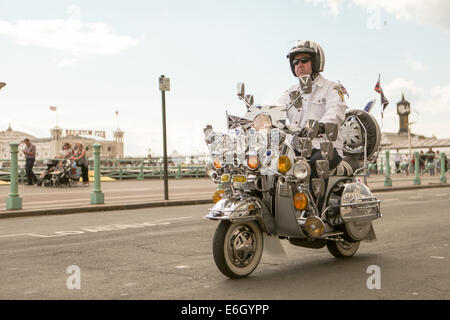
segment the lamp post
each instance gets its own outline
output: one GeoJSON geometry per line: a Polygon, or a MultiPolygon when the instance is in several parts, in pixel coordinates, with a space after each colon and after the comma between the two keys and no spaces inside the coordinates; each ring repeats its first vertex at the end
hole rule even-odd
{"type": "Polygon", "coordinates": [[[168,201],[168,171],[167,154],[167,150],[166,127],[166,123],[165,100],[165,91],[170,91],[170,78],[166,78],[162,74],[159,79],[159,88],[161,92],[162,102],[162,114],[163,136],[163,148],[164,156],[163,160],[164,164],[164,199],[168,201]]]}

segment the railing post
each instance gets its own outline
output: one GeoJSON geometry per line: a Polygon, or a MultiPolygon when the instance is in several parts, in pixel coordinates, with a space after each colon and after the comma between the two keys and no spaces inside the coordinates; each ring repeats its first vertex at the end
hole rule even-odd
{"type": "Polygon", "coordinates": [[[417,152],[414,153],[415,165],[415,177],[413,181],[413,184],[416,185],[420,185],[421,183],[420,175],[419,158],[419,153],[417,152]]]}
{"type": "Polygon", "coordinates": [[[440,164],[441,170],[440,181],[442,184],[446,184],[447,183],[446,174],[446,165],[445,167],[446,161],[446,156],[445,152],[442,152],[440,156],[440,164]]]}
{"type": "Polygon", "coordinates": [[[176,179],[181,179],[182,175],[181,164],[180,165],[179,163],[177,172],[176,177],[176,179]]]}
{"type": "Polygon", "coordinates": [[[91,204],[104,204],[104,195],[102,191],[101,192],[100,171],[100,151],[101,145],[97,143],[96,142],[93,146],[94,150],[94,188],[90,198],[91,202],[91,204]]]}
{"type": "Polygon", "coordinates": [[[144,161],[142,158],[140,161],[140,172],[137,178],[139,180],[143,180],[144,178],[143,165],[144,161]]]}
{"type": "Polygon", "coordinates": [[[391,187],[392,185],[392,181],[390,177],[390,164],[389,162],[390,158],[389,154],[389,150],[386,150],[385,154],[386,156],[386,174],[384,182],[384,186],[387,187],[391,187]]]}
{"type": "Polygon", "coordinates": [[[384,173],[383,168],[383,160],[382,156],[379,157],[381,158],[380,165],[379,174],[383,174],[384,173]]]}
{"type": "Polygon", "coordinates": [[[18,149],[19,143],[13,142],[10,145],[11,152],[10,173],[10,193],[7,199],[7,210],[13,210],[22,209],[22,199],[18,193],[18,149]]]}

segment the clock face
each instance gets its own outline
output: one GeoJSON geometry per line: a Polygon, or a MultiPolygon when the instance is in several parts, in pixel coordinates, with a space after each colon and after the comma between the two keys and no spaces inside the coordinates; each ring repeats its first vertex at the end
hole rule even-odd
{"type": "Polygon", "coordinates": [[[399,105],[398,106],[398,113],[401,114],[405,114],[409,113],[410,109],[411,108],[407,105],[401,104],[399,105]]]}

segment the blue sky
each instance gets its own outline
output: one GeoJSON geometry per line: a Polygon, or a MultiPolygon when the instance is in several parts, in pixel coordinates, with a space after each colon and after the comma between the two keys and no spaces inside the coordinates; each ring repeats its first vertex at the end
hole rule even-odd
{"type": "Polygon", "coordinates": [[[58,106],[58,126],[67,129],[106,130],[108,140],[118,124],[125,133],[125,155],[144,156],[149,148],[156,154],[162,154],[161,94],[158,89],[158,78],[162,73],[171,79],[171,91],[166,93],[168,136],[168,150],[186,154],[206,151],[201,128],[208,124],[221,131],[225,130],[225,111],[239,116],[246,110],[235,94],[236,82],[245,82],[248,93],[254,94],[256,103],[274,103],[285,89],[296,82],[290,71],[285,55],[297,38],[315,40],[323,47],[326,57],[324,77],[343,83],[350,95],[347,103],[350,108],[362,108],[370,99],[377,98],[377,103],[372,112],[381,123],[379,96],[373,89],[380,72],[382,87],[390,103],[383,119],[383,130],[393,132],[399,130],[395,107],[403,92],[412,105],[411,121],[416,121],[412,132],[440,138],[450,138],[448,122],[450,107],[450,65],[447,60],[450,47],[450,6],[448,1],[441,0],[427,1],[348,0],[236,1],[60,1],[0,1],[0,80],[8,84],[0,93],[0,130],[5,130],[10,122],[13,128],[40,137],[47,137],[55,122],[55,113],[49,110],[50,105],[58,106]],[[114,114],[119,110],[119,120],[114,114]]]}

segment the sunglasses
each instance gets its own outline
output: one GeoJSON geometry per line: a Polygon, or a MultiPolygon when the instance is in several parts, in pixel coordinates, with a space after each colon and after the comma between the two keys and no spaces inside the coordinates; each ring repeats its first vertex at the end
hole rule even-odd
{"type": "Polygon", "coordinates": [[[297,59],[293,60],[293,64],[296,66],[301,62],[302,64],[306,64],[307,62],[311,61],[311,58],[309,57],[304,57],[297,59]]]}

